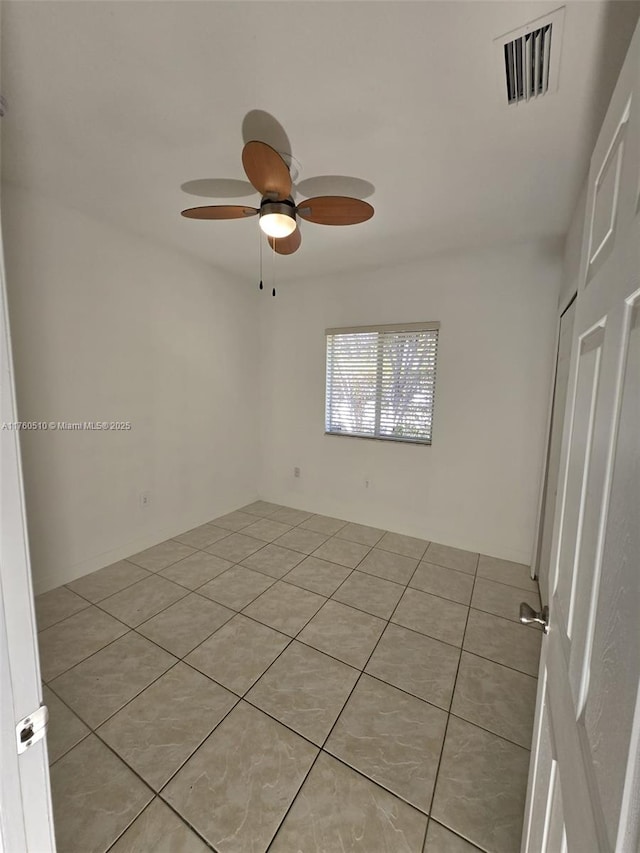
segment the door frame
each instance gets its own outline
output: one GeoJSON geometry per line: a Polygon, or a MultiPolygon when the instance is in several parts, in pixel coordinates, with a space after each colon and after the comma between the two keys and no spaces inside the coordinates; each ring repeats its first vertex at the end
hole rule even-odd
{"type": "Polygon", "coordinates": [[[17,421],[13,366],[2,243],[2,231],[0,224],[0,546],[0,852],[35,851],[39,853],[55,853],[55,844],[46,737],[41,739],[18,755],[16,725],[41,707],[42,696],[34,603],[28,542],[20,449],[20,435],[17,429],[2,427],[17,421]]]}
{"type": "MultiPolygon", "coordinates": [[[[546,506],[546,495],[549,473],[549,461],[551,446],[555,397],[557,382],[557,373],[559,358],[560,337],[562,318],[577,298],[577,289],[572,291],[559,303],[555,339],[555,354],[551,387],[547,411],[546,430],[546,447],[544,455],[535,529],[536,533],[530,571],[530,578],[539,579],[539,562],[542,543],[546,506]]],[[[543,606],[549,602],[541,601],[543,606]]]]}

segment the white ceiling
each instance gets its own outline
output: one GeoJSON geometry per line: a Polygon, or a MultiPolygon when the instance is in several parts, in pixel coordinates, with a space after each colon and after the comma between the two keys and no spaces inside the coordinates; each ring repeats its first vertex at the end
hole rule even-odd
{"type": "MultiPolygon", "coordinates": [[[[244,138],[261,130],[267,143],[280,123],[301,166],[299,181],[321,175],[348,175],[374,184],[374,219],[345,229],[302,223],[303,245],[296,255],[277,259],[278,278],[343,271],[375,265],[390,265],[442,250],[564,236],[588,166],[589,154],[638,12],[638,3],[567,2],[558,91],[525,106],[507,107],[492,39],[558,7],[559,2],[300,2],[185,2],[32,2],[17,0],[2,4],[2,89],[10,105],[3,123],[3,179],[28,187],[103,219],[187,251],[249,281],[257,278],[258,221],[198,222],[180,218],[180,209],[209,202],[180,189],[185,182],[207,178],[244,178],[240,156],[244,138]],[[272,117],[270,123],[256,121],[256,109],[272,117]]],[[[238,199],[211,199],[211,203],[238,203],[238,199]]]]}

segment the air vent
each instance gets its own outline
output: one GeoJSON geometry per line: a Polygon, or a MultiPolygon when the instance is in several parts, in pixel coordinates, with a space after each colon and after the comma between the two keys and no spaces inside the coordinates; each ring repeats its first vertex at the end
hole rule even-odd
{"type": "Polygon", "coordinates": [[[520,37],[504,45],[504,53],[506,77],[507,96],[509,104],[514,103],[544,94],[548,90],[551,46],[552,24],[537,29],[533,32],[520,37]]]}
{"type": "Polygon", "coordinates": [[[562,38],[562,29],[564,14],[564,6],[551,14],[530,23],[497,39],[496,44],[499,52],[502,92],[506,84],[507,103],[511,105],[529,101],[557,89],[560,49],[562,38]]]}

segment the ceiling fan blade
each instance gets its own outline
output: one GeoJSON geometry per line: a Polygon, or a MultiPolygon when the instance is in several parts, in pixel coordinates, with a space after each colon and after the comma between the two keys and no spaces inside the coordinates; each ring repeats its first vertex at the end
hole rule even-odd
{"type": "Polygon", "coordinates": [[[269,196],[276,200],[282,200],[290,197],[292,184],[288,166],[278,152],[266,143],[259,141],[250,141],[244,146],[242,154],[242,163],[248,178],[254,187],[264,196],[269,196]]]}
{"type": "Polygon", "coordinates": [[[297,206],[297,213],[301,218],[314,223],[330,225],[345,225],[361,223],[371,218],[375,211],[370,204],[359,199],[342,196],[319,196],[304,200],[297,206]]]}
{"type": "Polygon", "coordinates": [[[294,253],[300,247],[302,239],[300,229],[296,228],[288,237],[276,239],[270,236],[267,238],[270,246],[277,254],[288,255],[294,253]]]}
{"type": "Polygon", "coordinates": [[[181,211],[181,215],[187,218],[203,220],[214,220],[243,219],[258,214],[258,209],[251,207],[240,205],[214,205],[212,206],[203,206],[186,209],[181,211]]]}

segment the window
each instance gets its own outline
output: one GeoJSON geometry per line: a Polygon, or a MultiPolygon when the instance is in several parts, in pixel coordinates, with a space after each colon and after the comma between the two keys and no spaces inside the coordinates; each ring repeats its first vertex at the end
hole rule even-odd
{"type": "Polygon", "coordinates": [[[327,329],[326,334],[326,400],[325,433],[335,435],[347,435],[427,444],[431,444],[438,332],[439,323],[430,322],[337,329],[327,329]]]}

